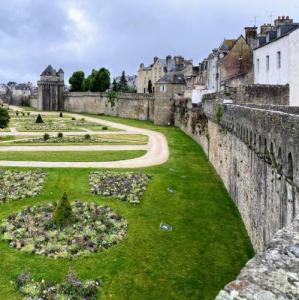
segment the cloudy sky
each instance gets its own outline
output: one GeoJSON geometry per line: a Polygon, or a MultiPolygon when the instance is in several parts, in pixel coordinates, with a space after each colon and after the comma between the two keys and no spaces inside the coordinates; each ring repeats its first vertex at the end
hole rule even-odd
{"type": "Polygon", "coordinates": [[[253,25],[255,18],[258,25],[269,21],[279,15],[289,15],[299,22],[299,0],[249,0],[152,0],[148,1],[138,0],[7,0],[0,0],[0,83],[12,80],[17,82],[30,81],[35,83],[40,74],[47,65],[51,64],[57,69],[61,67],[65,70],[67,78],[74,70],[82,70],[88,73],[94,68],[107,67],[113,75],[119,75],[123,69],[130,74],[136,73],[140,63],[150,64],[154,56],[164,57],[169,54],[174,55],[181,55],[197,63],[209,54],[210,50],[218,46],[223,38],[235,38],[243,33],[243,27],[253,25]]]}

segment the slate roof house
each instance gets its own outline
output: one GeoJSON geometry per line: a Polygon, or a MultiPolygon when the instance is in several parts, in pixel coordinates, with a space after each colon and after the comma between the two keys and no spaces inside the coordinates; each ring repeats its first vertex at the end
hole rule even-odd
{"type": "Polygon", "coordinates": [[[273,85],[289,85],[289,104],[292,106],[299,106],[299,27],[299,23],[294,23],[293,20],[288,17],[280,17],[274,22],[274,26],[269,24],[262,26],[261,31],[257,38],[257,46],[254,50],[254,84],[273,85]]]}

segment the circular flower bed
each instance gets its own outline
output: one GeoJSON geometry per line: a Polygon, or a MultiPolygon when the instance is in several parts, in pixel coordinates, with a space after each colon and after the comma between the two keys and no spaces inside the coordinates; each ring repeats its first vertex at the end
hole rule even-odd
{"type": "Polygon", "coordinates": [[[46,177],[46,173],[41,171],[20,171],[0,170],[0,203],[3,203],[15,200],[39,195],[42,190],[44,182],[46,177]]]}
{"type": "Polygon", "coordinates": [[[76,201],[71,204],[72,212],[72,221],[69,225],[62,227],[58,226],[53,219],[53,213],[57,205],[56,203],[30,207],[11,215],[1,223],[0,230],[3,235],[2,239],[8,241],[11,247],[27,252],[34,253],[51,257],[67,257],[78,256],[82,254],[86,254],[108,248],[122,240],[126,234],[127,228],[126,220],[121,216],[116,214],[107,206],[100,206],[94,203],[89,203],[76,201]]]}
{"type": "Polygon", "coordinates": [[[31,272],[24,272],[19,275],[16,280],[16,285],[19,291],[24,295],[26,300],[60,299],[77,300],[94,300],[98,299],[98,293],[101,283],[99,280],[93,280],[83,281],[74,273],[69,273],[66,277],[62,282],[58,283],[54,283],[46,280],[36,281],[32,278],[31,272]]]}
{"type": "Polygon", "coordinates": [[[130,203],[140,203],[140,199],[144,193],[150,180],[150,176],[146,174],[140,173],[124,172],[126,173],[108,172],[94,172],[90,173],[89,180],[91,187],[92,193],[100,195],[109,196],[113,196],[124,201],[128,201],[130,203]]]}

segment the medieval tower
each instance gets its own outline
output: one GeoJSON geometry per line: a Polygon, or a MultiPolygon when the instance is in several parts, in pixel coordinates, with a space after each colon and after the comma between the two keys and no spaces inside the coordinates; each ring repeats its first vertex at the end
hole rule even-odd
{"type": "Polygon", "coordinates": [[[64,106],[63,102],[64,84],[64,73],[62,69],[57,72],[50,64],[42,73],[40,79],[37,84],[38,84],[38,110],[44,110],[53,111],[51,110],[59,111],[63,110],[64,106]]]}

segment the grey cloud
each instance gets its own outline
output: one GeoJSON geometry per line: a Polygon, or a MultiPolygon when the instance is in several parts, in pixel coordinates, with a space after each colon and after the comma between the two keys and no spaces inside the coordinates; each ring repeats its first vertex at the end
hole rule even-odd
{"type": "Polygon", "coordinates": [[[270,0],[261,1],[255,0],[250,1],[230,0],[224,1],[216,0],[212,1],[192,0],[154,0],[150,1],[124,0],[105,1],[101,0],[54,0],[50,1],[34,0],[1,0],[0,21],[0,82],[5,82],[9,80],[24,81],[30,80],[36,82],[41,71],[50,63],[57,68],[62,67],[68,77],[74,70],[81,69],[88,73],[94,68],[105,66],[110,69],[113,75],[118,75],[123,69],[132,74],[136,72],[141,61],[147,64],[151,63],[153,56],[161,56],[181,54],[187,58],[193,58],[196,63],[208,55],[212,48],[217,47],[223,38],[234,38],[242,34],[244,26],[253,25],[255,15],[259,24],[269,21],[269,15],[290,15],[299,21],[299,7],[296,0],[290,0],[282,2],[270,0]]]}

